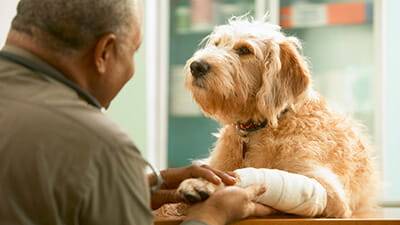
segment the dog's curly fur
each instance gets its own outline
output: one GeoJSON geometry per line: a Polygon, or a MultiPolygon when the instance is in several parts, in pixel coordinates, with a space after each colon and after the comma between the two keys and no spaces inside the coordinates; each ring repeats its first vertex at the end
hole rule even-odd
{"type": "Polygon", "coordinates": [[[320,182],[327,189],[328,201],[323,216],[332,217],[346,217],[366,215],[375,209],[375,171],[370,153],[371,148],[363,126],[354,120],[331,109],[323,98],[312,89],[310,71],[305,59],[301,54],[299,41],[293,37],[287,37],[280,31],[280,27],[264,22],[240,17],[231,19],[229,24],[216,27],[208,37],[204,48],[197,51],[187,63],[187,71],[185,85],[192,93],[194,99],[205,114],[221,123],[223,127],[220,131],[218,139],[209,159],[209,166],[225,171],[231,171],[239,168],[248,167],[278,169],[307,176],[320,182]],[[269,124],[264,128],[248,133],[245,141],[239,134],[236,127],[237,122],[245,122],[250,120],[255,121],[267,120],[269,124]],[[209,70],[200,76],[193,76],[190,66],[196,59],[208,64],[209,70]],[[242,141],[247,142],[247,150],[245,156],[242,155],[242,141]],[[284,109],[290,110],[282,116],[284,109]],[[239,52],[244,48],[247,52],[239,52]]]}

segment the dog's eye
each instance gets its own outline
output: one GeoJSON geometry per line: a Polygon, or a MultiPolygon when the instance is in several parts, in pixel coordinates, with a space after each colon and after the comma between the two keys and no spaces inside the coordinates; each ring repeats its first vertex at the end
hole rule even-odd
{"type": "Polygon", "coordinates": [[[242,47],[241,47],[237,49],[236,48],[236,53],[239,55],[246,55],[251,54],[251,52],[248,47],[244,46],[242,47]]]}
{"type": "Polygon", "coordinates": [[[214,42],[214,44],[217,48],[219,44],[219,42],[214,42]]]}

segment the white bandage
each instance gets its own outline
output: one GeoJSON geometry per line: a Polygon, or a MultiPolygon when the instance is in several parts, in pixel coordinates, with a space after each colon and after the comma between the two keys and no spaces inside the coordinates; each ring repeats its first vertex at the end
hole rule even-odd
{"type": "Polygon", "coordinates": [[[233,171],[238,174],[238,186],[245,187],[252,184],[265,184],[267,189],[265,193],[255,199],[255,201],[279,210],[283,212],[295,214],[303,216],[314,216],[321,215],[326,206],[327,200],[327,194],[325,188],[316,180],[302,175],[290,173],[281,170],[271,169],[266,169],[245,168],[233,171]]]}

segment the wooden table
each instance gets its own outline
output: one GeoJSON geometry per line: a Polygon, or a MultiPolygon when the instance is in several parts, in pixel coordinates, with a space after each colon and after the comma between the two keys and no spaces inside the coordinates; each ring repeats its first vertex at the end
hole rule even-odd
{"type": "MultiPolygon", "coordinates": [[[[359,219],[355,218],[347,219],[333,219],[311,218],[266,218],[262,219],[248,219],[237,222],[231,225],[400,225],[400,218],[365,218],[359,219]]],[[[181,223],[183,218],[156,218],[154,225],[178,225],[181,223]]]]}
{"type": "MultiPolygon", "coordinates": [[[[268,218],[256,219],[248,219],[236,222],[231,225],[400,225],[400,208],[383,208],[379,215],[383,218],[353,218],[347,219],[307,218],[302,218],[286,215],[279,215],[272,217],[268,218]]],[[[184,217],[166,217],[158,218],[156,217],[154,225],[179,225],[183,221],[184,217]]]]}

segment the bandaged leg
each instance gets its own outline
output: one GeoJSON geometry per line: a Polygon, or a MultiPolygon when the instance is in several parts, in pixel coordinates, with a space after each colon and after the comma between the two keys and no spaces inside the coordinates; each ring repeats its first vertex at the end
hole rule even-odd
{"type": "Polygon", "coordinates": [[[257,197],[255,201],[279,210],[283,212],[295,214],[303,216],[307,216],[311,217],[321,215],[325,208],[327,203],[327,194],[325,188],[316,180],[305,176],[274,169],[266,169],[245,168],[233,171],[238,174],[238,178],[239,180],[237,185],[243,187],[253,184],[261,183],[266,185],[267,191],[262,195],[257,197]]]}

